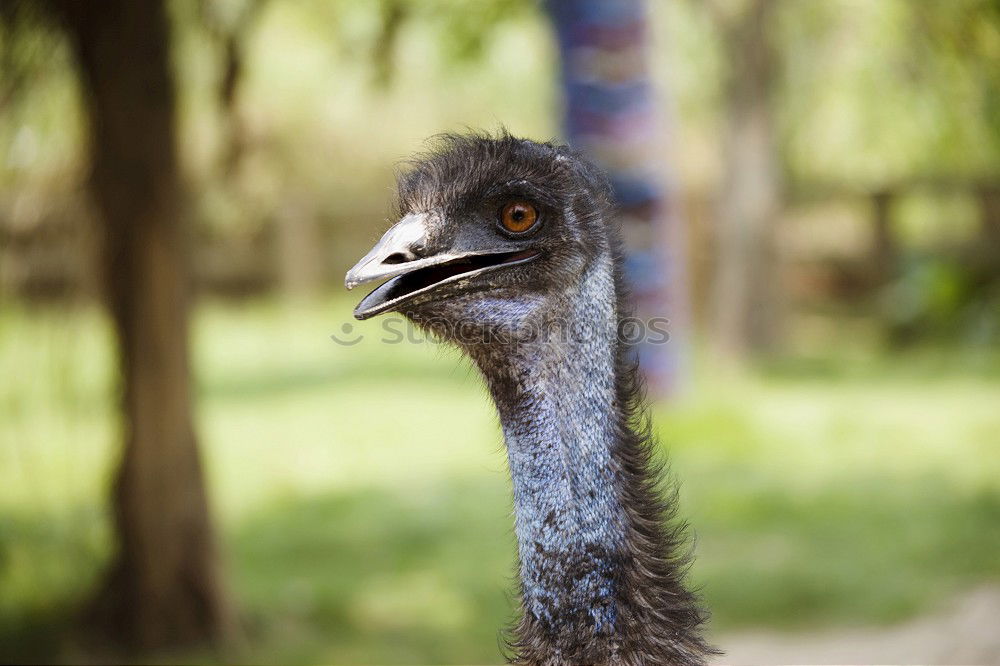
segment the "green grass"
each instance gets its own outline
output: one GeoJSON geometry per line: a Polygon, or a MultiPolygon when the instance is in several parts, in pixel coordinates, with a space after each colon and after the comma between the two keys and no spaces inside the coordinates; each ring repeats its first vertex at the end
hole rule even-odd
{"type": "MultiPolygon", "coordinates": [[[[294,307],[263,303],[203,306],[197,313],[195,341],[200,402],[197,416],[215,512],[223,535],[229,582],[242,612],[250,661],[262,663],[498,663],[497,631],[512,615],[513,545],[504,454],[494,415],[476,377],[456,355],[435,345],[384,344],[381,321],[357,325],[366,338],[354,347],[337,346],[327,337],[348,320],[348,301],[337,300],[294,307]]],[[[870,353],[857,342],[810,360],[784,358],[748,375],[724,374],[702,362],[690,397],[655,410],[657,426],[682,485],[682,511],[697,533],[697,559],[692,572],[714,612],[713,632],[748,626],[795,627],[889,622],[926,610],[955,593],[1000,574],[1000,375],[995,354],[960,357],[952,350],[930,350],[895,359],[870,353]]],[[[93,584],[110,552],[105,493],[116,454],[108,326],[94,309],[63,311],[3,308],[0,323],[0,654],[49,655],[50,634],[93,584]]]]}

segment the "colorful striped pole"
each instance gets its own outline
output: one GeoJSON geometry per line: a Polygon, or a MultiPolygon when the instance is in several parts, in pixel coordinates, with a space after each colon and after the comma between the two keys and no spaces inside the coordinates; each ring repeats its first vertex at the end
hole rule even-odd
{"type": "Polygon", "coordinates": [[[685,378],[688,314],[685,263],[685,240],[677,212],[676,190],[662,128],[663,117],[649,77],[649,42],[647,8],[645,0],[547,0],[547,7],[556,31],[561,58],[565,108],[564,131],[568,142],[585,153],[608,172],[619,207],[628,254],[626,268],[636,301],[636,313],[647,328],[645,341],[638,346],[640,364],[652,394],[661,396],[676,393],[685,378]],[[649,325],[666,318],[670,339],[667,343],[649,325]]]}

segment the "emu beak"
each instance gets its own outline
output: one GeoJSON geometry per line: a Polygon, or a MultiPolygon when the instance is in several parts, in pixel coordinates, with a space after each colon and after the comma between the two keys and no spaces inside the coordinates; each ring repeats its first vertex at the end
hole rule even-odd
{"type": "Polygon", "coordinates": [[[388,280],[365,297],[354,310],[355,318],[362,320],[399,307],[414,300],[434,300],[432,293],[445,284],[454,285],[459,288],[471,278],[500,267],[527,262],[540,255],[538,251],[518,249],[498,252],[496,248],[485,251],[467,251],[457,252],[451,249],[423,257],[419,255],[428,245],[428,231],[429,215],[422,213],[410,213],[387,231],[374,247],[345,275],[345,286],[350,289],[365,283],[381,280],[388,280]]]}
{"type": "Polygon", "coordinates": [[[443,254],[420,259],[413,250],[426,243],[428,234],[428,216],[424,214],[408,214],[387,231],[371,250],[348,271],[345,278],[345,285],[348,290],[365,283],[397,276],[424,267],[433,265],[454,259],[455,255],[443,254]]]}

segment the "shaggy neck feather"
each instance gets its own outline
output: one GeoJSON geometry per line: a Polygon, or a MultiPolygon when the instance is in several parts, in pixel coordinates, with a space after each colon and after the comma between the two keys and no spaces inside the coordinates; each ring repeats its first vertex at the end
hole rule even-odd
{"type": "Polygon", "coordinates": [[[617,335],[620,297],[615,267],[609,257],[594,264],[577,286],[560,298],[548,301],[539,333],[515,343],[469,350],[484,374],[500,416],[513,484],[515,528],[518,544],[523,612],[512,644],[518,664],[561,666],[583,664],[634,666],[651,664],[698,665],[713,651],[700,636],[699,626],[705,619],[695,597],[684,587],[683,527],[665,525],[674,508],[671,497],[661,498],[648,433],[631,425],[641,410],[634,369],[625,364],[617,335]]]}

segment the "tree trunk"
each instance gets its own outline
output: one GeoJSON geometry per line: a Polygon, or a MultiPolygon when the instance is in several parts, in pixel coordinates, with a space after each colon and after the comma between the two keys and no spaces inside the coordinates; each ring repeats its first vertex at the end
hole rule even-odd
{"type": "Polygon", "coordinates": [[[977,190],[977,197],[979,202],[980,216],[980,241],[981,251],[986,255],[988,264],[994,269],[1000,266],[1000,186],[993,184],[981,185],[977,190]]]}
{"type": "Polygon", "coordinates": [[[713,338],[720,351],[739,358],[749,352],[770,352],[776,344],[780,328],[781,300],[775,230],[781,199],[781,173],[774,125],[773,98],[777,59],[770,32],[771,18],[775,4],[774,0],[753,0],[724,32],[729,71],[726,89],[727,131],[725,142],[725,174],[719,209],[714,297],[713,338]]]}
{"type": "Polygon", "coordinates": [[[106,638],[126,649],[142,650],[220,642],[233,626],[222,586],[198,451],[192,424],[188,335],[189,288],[182,197],[176,150],[174,85],[170,67],[170,28],[163,0],[104,0],[92,3],[69,1],[60,6],[72,40],[85,94],[91,156],[90,188],[103,224],[102,267],[105,293],[114,324],[119,352],[124,449],[114,488],[114,517],[119,543],[116,558],[92,608],[91,620],[106,638]]]}
{"type": "Polygon", "coordinates": [[[898,260],[898,251],[892,229],[891,219],[892,207],[897,195],[894,190],[885,189],[872,194],[873,218],[873,241],[871,253],[871,266],[870,273],[877,287],[883,287],[895,276],[898,260]]]}

